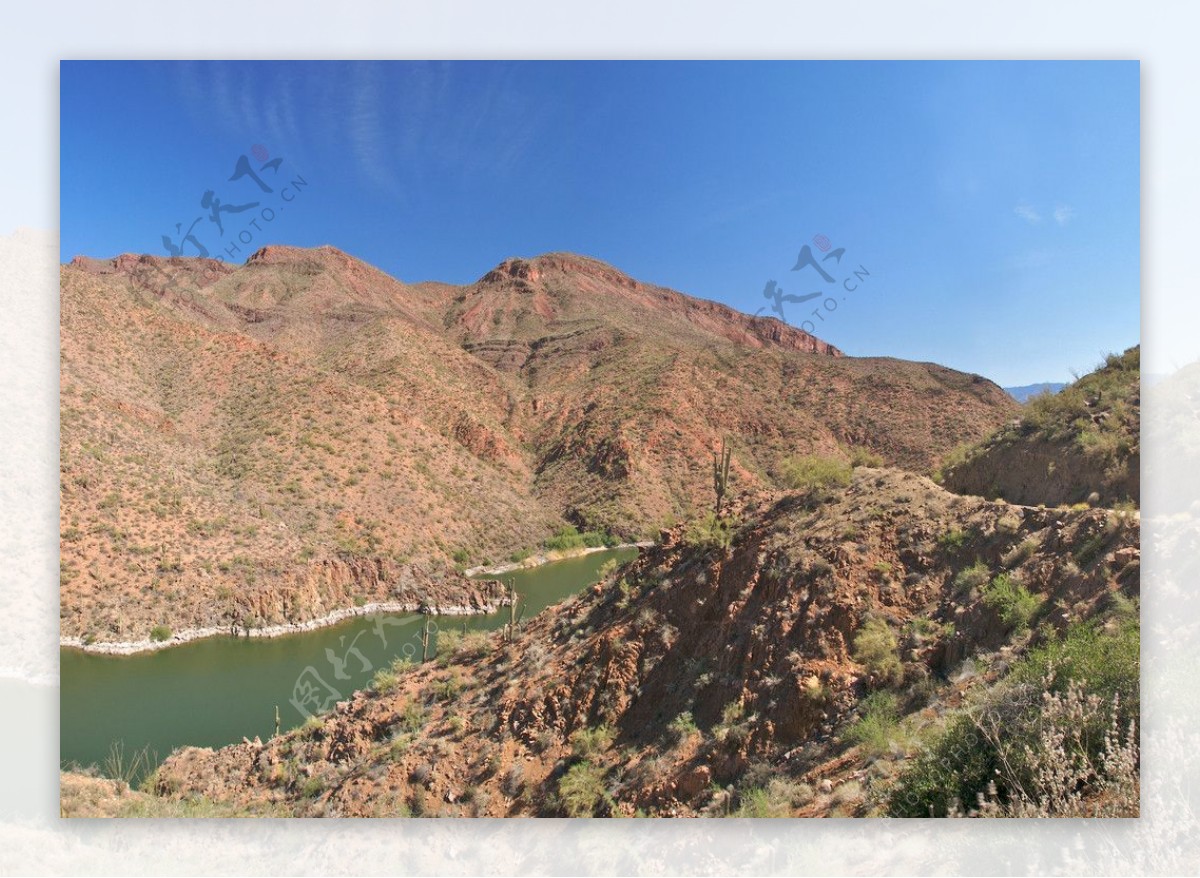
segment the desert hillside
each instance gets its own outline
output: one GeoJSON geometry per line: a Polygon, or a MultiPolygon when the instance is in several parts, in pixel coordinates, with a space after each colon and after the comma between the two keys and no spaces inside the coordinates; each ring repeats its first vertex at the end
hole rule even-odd
{"type": "Polygon", "coordinates": [[[826,463],[793,469],[793,490],[737,500],[723,527],[680,526],[664,534],[662,543],[580,595],[541,613],[507,640],[502,632],[443,638],[435,661],[381,671],[371,687],[293,733],[216,750],[186,748],[171,756],[146,786],[167,809],[202,801],[207,807],[308,815],[777,816],[916,815],[990,807],[1010,813],[1137,814],[1136,774],[1113,766],[1136,756],[1137,669],[1138,519],[1136,512],[1034,508],[952,494],[912,472],[826,463]],[[1043,800],[1044,767],[1022,749],[1050,729],[1080,738],[1089,769],[1080,768],[1069,794],[1043,800]],[[1003,717],[1003,734],[991,735],[993,718],[1003,717]]]}
{"type": "Polygon", "coordinates": [[[798,330],[642,282],[594,260],[565,254],[506,261],[471,285],[405,284],[333,248],[267,247],[236,268],[212,260],[124,255],[111,260],[78,258],[61,268],[61,440],[62,634],[89,643],[163,638],[184,629],[256,627],[309,620],[366,602],[435,609],[487,605],[491,599],[459,575],[464,568],[521,557],[570,526],[606,541],[648,537],[708,506],[710,451],[726,436],[736,451],[732,481],[739,491],[778,487],[786,458],[798,453],[842,454],[859,445],[889,464],[924,471],[955,444],[979,440],[1016,413],[1017,405],[992,382],[930,364],[850,357],[798,330]]]}
{"type": "Polygon", "coordinates": [[[1055,393],[1037,395],[1024,405],[1018,417],[981,443],[956,449],[942,465],[941,475],[944,485],[957,492],[1004,498],[1016,503],[1052,505],[1082,503],[1107,506],[1140,504],[1140,347],[1136,346],[1119,355],[1109,355],[1097,369],[1055,393]]]}

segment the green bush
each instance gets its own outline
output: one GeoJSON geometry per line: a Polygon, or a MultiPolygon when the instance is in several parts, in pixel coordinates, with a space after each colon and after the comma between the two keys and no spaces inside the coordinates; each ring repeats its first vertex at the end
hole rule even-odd
{"type": "Polygon", "coordinates": [[[606,750],[611,746],[613,738],[612,730],[605,724],[592,729],[582,728],[575,731],[570,737],[573,754],[579,757],[587,757],[606,750]]]}
{"type": "Polygon", "coordinates": [[[991,577],[991,569],[982,562],[977,562],[971,566],[960,571],[954,578],[953,585],[956,590],[962,593],[966,593],[985,585],[991,577]]]}
{"type": "Polygon", "coordinates": [[[1008,630],[1022,630],[1028,627],[1031,620],[1042,604],[1041,598],[1031,593],[1009,574],[1000,573],[983,589],[983,601],[986,606],[995,611],[1008,630]]]}
{"type": "Polygon", "coordinates": [[[606,796],[606,792],[603,779],[604,769],[584,760],[571,767],[559,781],[558,790],[559,798],[563,808],[569,817],[593,817],[597,808],[606,796]]]}
{"type": "Polygon", "coordinates": [[[853,643],[853,652],[855,660],[864,665],[885,685],[895,685],[903,680],[903,669],[900,661],[897,640],[891,629],[883,619],[875,618],[866,622],[855,636],[853,643]]]}
{"type": "Polygon", "coordinates": [[[909,763],[887,795],[886,810],[891,817],[945,817],[952,808],[962,803],[974,804],[979,793],[985,791],[998,766],[998,754],[985,740],[969,717],[965,715],[953,716],[931,747],[909,763]]]}
{"type": "Polygon", "coordinates": [[[808,490],[844,487],[850,484],[852,473],[852,465],[837,459],[811,455],[791,457],[784,462],[782,474],[785,483],[789,488],[797,490],[808,490]]]}
{"type": "Polygon", "coordinates": [[[461,631],[446,628],[437,632],[435,656],[444,664],[459,651],[464,636],[461,631]]]}
{"type": "Polygon", "coordinates": [[[674,735],[678,743],[683,743],[699,732],[691,711],[684,711],[677,716],[668,726],[669,731],[674,735]]]}
{"type": "Polygon", "coordinates": [[[1120,699],[1120,721],[1123,725],[1138,718],[1140,699],[1140,625],[1137,615],[1136,603],[1130,602],[1133,609],[1106,622],[1078,623],[1069,627],[1065,639],[1052,641],[1034,650],[1014,668],[1012,675],[1015,680],[1032,684],[1040,683],[1052,669],[1056,673],[1051,690],[1064,694],[1070,681],[1087,681],[1087,691],[1107,701],[1116,696],[1120,699]]]}
{"type": "Polygon", "coordinates": [[[874,692],[862,701],[860,718],[846,731],[846,739],[852,743],[859,745],[870,755],[878,755],[887,751],[899,727],[899,716],[896,696],[889,692],[874,692]]]}
{"type": "Polygon", "coordinates": [[[151,630],[149,635],[151,640],[157,642],[162,642],[168,640],[172,637],[172,632],[171,628],[165,625],[160,624],[154,626],[151,630]]]}
{"type": "Polygon", "coordinates": [[[937,542],[940,547],[949,551],[960,549],[966,541],[968,536],[966,532],[960,529],[953,529],[940,536],[937,542]]]}
{"type": "Polygon", "coordinates": [[[737,524],[737,520],[730,518],[719,518],[711,512],[706,515],[691,522],[684,535],[684,541],[687,545],[703,549],[719,548],[728,549],[733,541],[737,524]]]}
{"type": "Polygon", "coordinates": [[[851,447],[850,454],[850,464],[852,468],[856,468],[860,466],[873,467],[880,467],[884,465],[882,456],[864,447],[859,446],[851,447]]]}
{"type": "Polygon", "coordinates": [[[594,531],[580,533],[574,525],[566,525],[549,538],[544,541],[543,546],[549,550],[568,550],[578,548],[588,548],[611,547],[619,544],[618,538],[608,532],[594,531]]]}
{"type": "Polygon", "coordinates": [[[1044,782],[1046,761],[1055,757],[1047,748],[1062,747],[1062,776],[1076,776],[1078,765],[1104,766],[1107,734],[1115,723],[1119,736],[1124,736],[1139,714],[1140,628],[1135,611],[1119,606],[1110,619],[1073,624],[1062,641],[1053,641],[1030,652],[987,696],[983,703],[953,716],[926,752],[910,762],[886,797],[886,811],[893,816],[944,816],[953,808],[975,808],[982,795],[1004,806],[1011,802],[1019,789],[1036,790],[1044,782]],[[1047,727],[1046,708],[1058,704],[1058,728],[1047,727]],[[1062,710],[1072,697],[1077,708],[1062,710]],[[993,783],[996,795],[988,793],[993,783]]]}
{"type": "Polygon", "coordinates": [[[398,721],[400,728],[412,734],[418,733],[424,726],[427,718],[425,709],[417,701],[409,701],[399,715],[398,721]]]}
{"type": "Polygon", "coordinates": [[[944,455],[939,464],[934,470],[932,476],[934,481],[941,484],[949,473],[970,460],[979,450],[979,445],[972,443],[962,443],[952,449],[944,455]]]}
{"type": "Polygon", "coordinates": [[[1023,541],[1018,545],[1013,548],[1003,556],[1002,561],[1003,566],[1010,568],[1017,566],[1032,557],[1039,547],[1040,543],[1038,539],[1031,537],[1023,541]]]}
{"type": "Polygon", "coordinates": [[[766,788],[753,788],[742,795],[739,807],[735,815],[740,818],[785,818],[791,816],[791,810],[788,802],[772,795],[766,788]]]}

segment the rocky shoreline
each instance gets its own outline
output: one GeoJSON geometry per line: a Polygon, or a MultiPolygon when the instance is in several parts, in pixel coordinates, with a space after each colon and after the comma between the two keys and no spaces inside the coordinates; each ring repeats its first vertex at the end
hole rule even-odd
{"type": "Polygon", "coordinates": [[[481,566],[465,570],[463,575],[470,577],[481,576],[493,576],[541,566],[548,563],[579,557],[598,552],[637,548],[642,549],[656,545],[653,541],[641,541],[632,543],[625,543],[614,546],[587,547],[565,550],[556,550],[531,555],[519,562],[513,562],[487,567],[481,566]]]}
{"type": "Polygon", "coordinates": [[[480,606],[460,605],[441,606],[415,602],[377,602],[336,610],[324,616],[302,622],[287,623],[256,628],[241,628],[237,626],[209,627],[181,631],[164,640],[158,641],[148,639],[137,641],[84,643],[83,638],[73,637],[60,638],[60,646],[97,654],[130,655],[155,651],[214,636],[226,636],[256,638],[272,638],[311,631],[330,626],[354,617],[368,616],[377,613],[416,613],[443,616],[485,615],[496,611],[507,602],[503,599],[487,602],[480,606]]]}
{"type": "MultiPolygon", "coordinates": [[[[395,601],[371,602],[358,606],[343,608],[310,620],[244,629],[235,625],[185,629],[164,640],[149,640],[85,643],[81,637],[60,637],[60,648],[69,648],[95,654],[130,655],[152,652],[215,636],[226,636],[256,638],[271,638],[317,630],[352,618],[372,615],[376,613],[417,613],[440,616],[486,615],[495,612],[508,602],[504,597],[486,600],[480,605],[461,604],[441,605],[418,601],[395,601]]],[[[652,540],[609,547],[593,547],[540,553],[518,562],[470,569],[464,572],[464,576],[498,575],[599,552],[619,549],[646,548],[654,545],[652,540]]]]}

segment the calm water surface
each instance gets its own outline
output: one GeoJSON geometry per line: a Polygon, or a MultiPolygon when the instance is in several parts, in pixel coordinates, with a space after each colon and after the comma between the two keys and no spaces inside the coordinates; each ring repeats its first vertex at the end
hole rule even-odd
{"type": "MultiPolygon", "coordinates": [[[[357,618],[314,631],[274,638],[214,637],[151,653],[129,656],[104,656],[73,649],[61,649],[60,756],[62,764],[103,765],[116,741],[129,753],[146,748],[154,765],[182,745],[221,746],[257,736],[265,739],[274,733],[276,705],[284,732],[302,723],[307,716],[365,686],[377,670],[401,655],[420,656],[420,628],[427,617],[412,614],[357,618]]],[[[497,577],[513,581],[526,602],[525,619],[596,581],[599,568],[610,559],[629,560],[638,554],[635,548],[595,553],[497,577]]],[[[507,606],[496,614],[464,617],[431,617],[443,629],[497,629],[509,619],[507,606]]]]}

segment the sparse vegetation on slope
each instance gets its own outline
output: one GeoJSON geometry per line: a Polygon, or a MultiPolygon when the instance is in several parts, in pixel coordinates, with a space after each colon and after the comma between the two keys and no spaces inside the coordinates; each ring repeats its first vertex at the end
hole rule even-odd
{"type": "Polygon", "coordinates": [[[1121,354],[1110,354],[1098,368],[1056,393],[1034,396],[1023,408],[1019,417],[980,444],[960,446],[943,458],[938,474],[939,481],[957,492],[1004,498],[1014,503],[1055,505],[1093,502],[1112,507],[1139,502],[1140,422],[1140,347],[1133,347],[1121,354]]]}
{"type": "Polygon", "coordinates": [[[422,815],[863,815],[905,811],[950,813],[1130,807],[1127,721],[1136,716],[1137,517],[1105,510],[1031,509],[947,493],[919,475],[859,467],[848,485],[818,499],[803,490],[737,503],[729,512],[744,522],[722,553],[688,544],[685,524],[665,533],[663,545],[611,573],[603,583],[528,620],[510,641],[493,635],[490,650],[464,650],[398,672],[394,688],[357,694],[311,730],[213,751],[184,748],[161,766],[157,790],[165,798],[201,791],[222,803],[266,802],[298,814],[369,815],[401,809],[422,815]],[[1064,724],[1040,724],[1024,710],[1049,692],[1051,718],[1088,711],[1089,760],[1071,763],[1082,783],[1070,805],[1050,784],[1054,752],[1078,750],[1064,724]],[[977,730],[987,722],[1011,724],[1018,741],[1043,747],[1020,765],[1021,796],[995,775],[997,752],[977,730]],[[944,775],[921,752],[963,748],[944,775]],[[1100,532],[1106,536],[1090,565],[1078,565],[1073,555],[1100,532]],[[1055,612],[1025,615],[1025,592],[1055,612]],[[418,704],[424,720],[414,729],[403,717],[418,704]],[[1118,734],[1104,744],[1115,703],[1118,734]],[[323,778],[314,794],[296,778],[323,778]]]}
{"type": "Polygon", "coordinates": [[[109,261],[78,259],[61,268],[61,441],[62,632],[85,642],[146,641],[153,626],[231,631],[309,620],[371,601],[420,606],[487,604],[460,571],[514,557],[544,543],[655,537],[662,522],[685,520],[712,506],[702,476],[717,436],[727,436],[740,461],[728,474],[732,491],[770,487],[785,458],[875,436],[872,451],[905,466],[928,466],[949,444],[979,438],[1015,410],[1015,403],[988,381],[927,364],[849,358],[799,330],[634,280],[594,260],[562,254],[507,262],[470,286],[406,285],[333,248],[267,247],[236,268],[210,260],[123,256],[109,261]]]}

